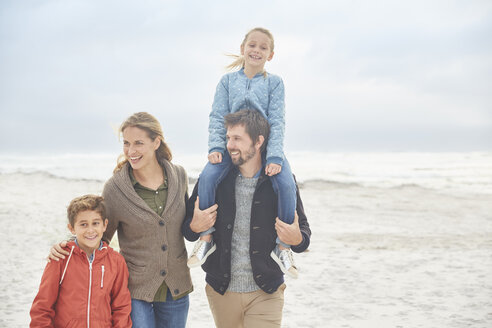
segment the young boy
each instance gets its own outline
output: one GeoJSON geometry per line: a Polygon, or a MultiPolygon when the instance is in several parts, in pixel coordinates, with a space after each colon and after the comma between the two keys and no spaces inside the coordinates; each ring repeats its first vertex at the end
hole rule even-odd
{"type": "Polygon", "coordinates": [[[131,299],[128,287],[128,271],[124,258],[105,243],[101,241],[103,234],[106,229],[108,221],[105,217],[105,210],[102,196],[86,195],[72,200],[67,210],[69,223],[68,228],[76,238],[67,244],[67,249],[71,254],[63,260],[49,262],[46,266],[41,281],[39,291],[33,302],[30,313],[31,319],[30,327],[132,327],[130,316],[131,308],[131,299]]]}

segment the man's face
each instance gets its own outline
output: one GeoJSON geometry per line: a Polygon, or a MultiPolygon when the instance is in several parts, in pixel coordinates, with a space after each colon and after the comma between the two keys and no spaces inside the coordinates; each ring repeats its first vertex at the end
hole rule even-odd
{"type": "Polygon", "coordinates": [[[226,135],[227,143],[227,149],[230,155],[233,165],[240,166],[247,162],[257,154],[257,149],[256,149],[252,139],[246,131],[244,125],[235,125],[237,126],[228,127],[226,135]]]}

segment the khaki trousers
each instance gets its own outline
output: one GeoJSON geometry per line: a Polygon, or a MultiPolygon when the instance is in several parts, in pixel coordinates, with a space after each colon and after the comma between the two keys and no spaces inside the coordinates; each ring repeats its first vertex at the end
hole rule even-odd
{"type": "Polygon", "coordinates": [[[286,285],[282,284],[274,294],[268,294],[261,290],[248,293],[243,293],[227,292],[223,295],[216,292],[208,283],[205,288],[209,303],[214,319],[217,328],[266,328],[281,327],[282,313],[284,302],[284,292],[286,285]]]}

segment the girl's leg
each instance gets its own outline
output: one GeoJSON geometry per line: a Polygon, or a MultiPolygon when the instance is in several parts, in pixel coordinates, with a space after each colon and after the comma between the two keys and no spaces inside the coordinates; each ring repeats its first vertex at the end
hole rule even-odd
{"type": "Polygon", "coordinates": [[[278,213],[279,219],[286,223],[291,224],[293,223],[295,215],[296,203],[297,198],[296,191],[296,185],[288,161],[285,159],[280,173],[271,177],[273,187],[278,197],[278,213]]]}
{"type": "MultiPolygon", "coordinates": [[[[288,161],[285,159],[280,173],[272,177],[271,176],[272,185],[278,197],[278,215],[279,219],[286,223],[291,224],[294,222],[297,199],[296,186],[288,161]]],[[[279,266],[282,271],[293,278],[298,278],[298,273],[297,268],[295,263],[290,245],[284,243],[277,237],[276,241],[277,245],[271,253],[271,256],[279,266]]]]}
{"type": "MultiPolygon", "coordinates": [[[[271,177],[272,184],[274,189],[277,194],[278,200],[278,215],[279,219],[286,223],[291,224],[294,222],[295,213],[297,197],[296,192],[296,185],[287,159],[285,159],[280,173],[271,177]]],[[[281,242],[277,237],[277,243],[287,248],[290,246],[281,242]]]]}
{"type": "MultiPolygon", "coordinates": [[[[231,164],[231,160],[227,150],[222,159],[222,163],[212,164],[208,162],[199,177],[198,188],[199,206],[200,210],[204,210],[215,204],[215,192],[218,185],[229,172],[231,164]]],[[[200,233],[200,239],[196,242],[192,253],[187,262],[188,267],[192,268],[203,264],[209,255],[215,251],[216,247],[212,239],[212,234],[216,229],[212,226],[207,230],[200,233]]]]}
{"type": "MultiPolygon", "coordinates": [[[[231,165],[231,160],[229,155],[226,150],[221,163],[213,164],[212,165],[209,161],[206,165],[199,177],[198,192],[199,202],[199,206],[200,210],[204,210],[215,204],[215,192],[218,185],[228,173],[230,169],[231,165]]],[[[209,230],[205,231],[200,234],[202,236],[210,234],[216,229],[212,226],[209,230]]]]}
{"type": "Polygon", "coordinates": [[[147,302],[142,300],[131,299],[131,313],[132,327],[137,328],[155,328],[155,322],[154,311],[152,303],[147,302]]]}
{"type": "Polygon", "coordinates": [[[189,307],[189,294],[177,300],[173,300],[171,292],[168,289],[167,293],[166,302],[154,302],[154,310],[155,316],[156,328],[185,328],[186,326],[187,319],[189,307]]]}

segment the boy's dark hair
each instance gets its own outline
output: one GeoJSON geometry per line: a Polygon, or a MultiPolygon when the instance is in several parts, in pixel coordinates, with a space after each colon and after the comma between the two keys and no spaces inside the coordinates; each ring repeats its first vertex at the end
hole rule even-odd
{"type": "Polygon", "coordinates": [[[103,220],[106,218],[106,214],[103,197],[95,195],[90,194],[82,196],[76,198],[71,201],[67,209],[67,214],[70,225],[74,228],[75,223],[75,219],[80,212],[87,211],[94,211],[100,214],[100,215],[103,220]]]}
{"type": "Polygon", "coordinates": [[[261,134],[265,139],[260,149],[262,153],[266,147],[270,131],[270,127],[267,120],[260,112],[256,110],[246,109],[242,109],[242,110],[229,114],[225,116],[225,125],[226,129],[235,126],[240,125],[244,126],[246,131],[255,144],[258,140],[261,134]]]}

